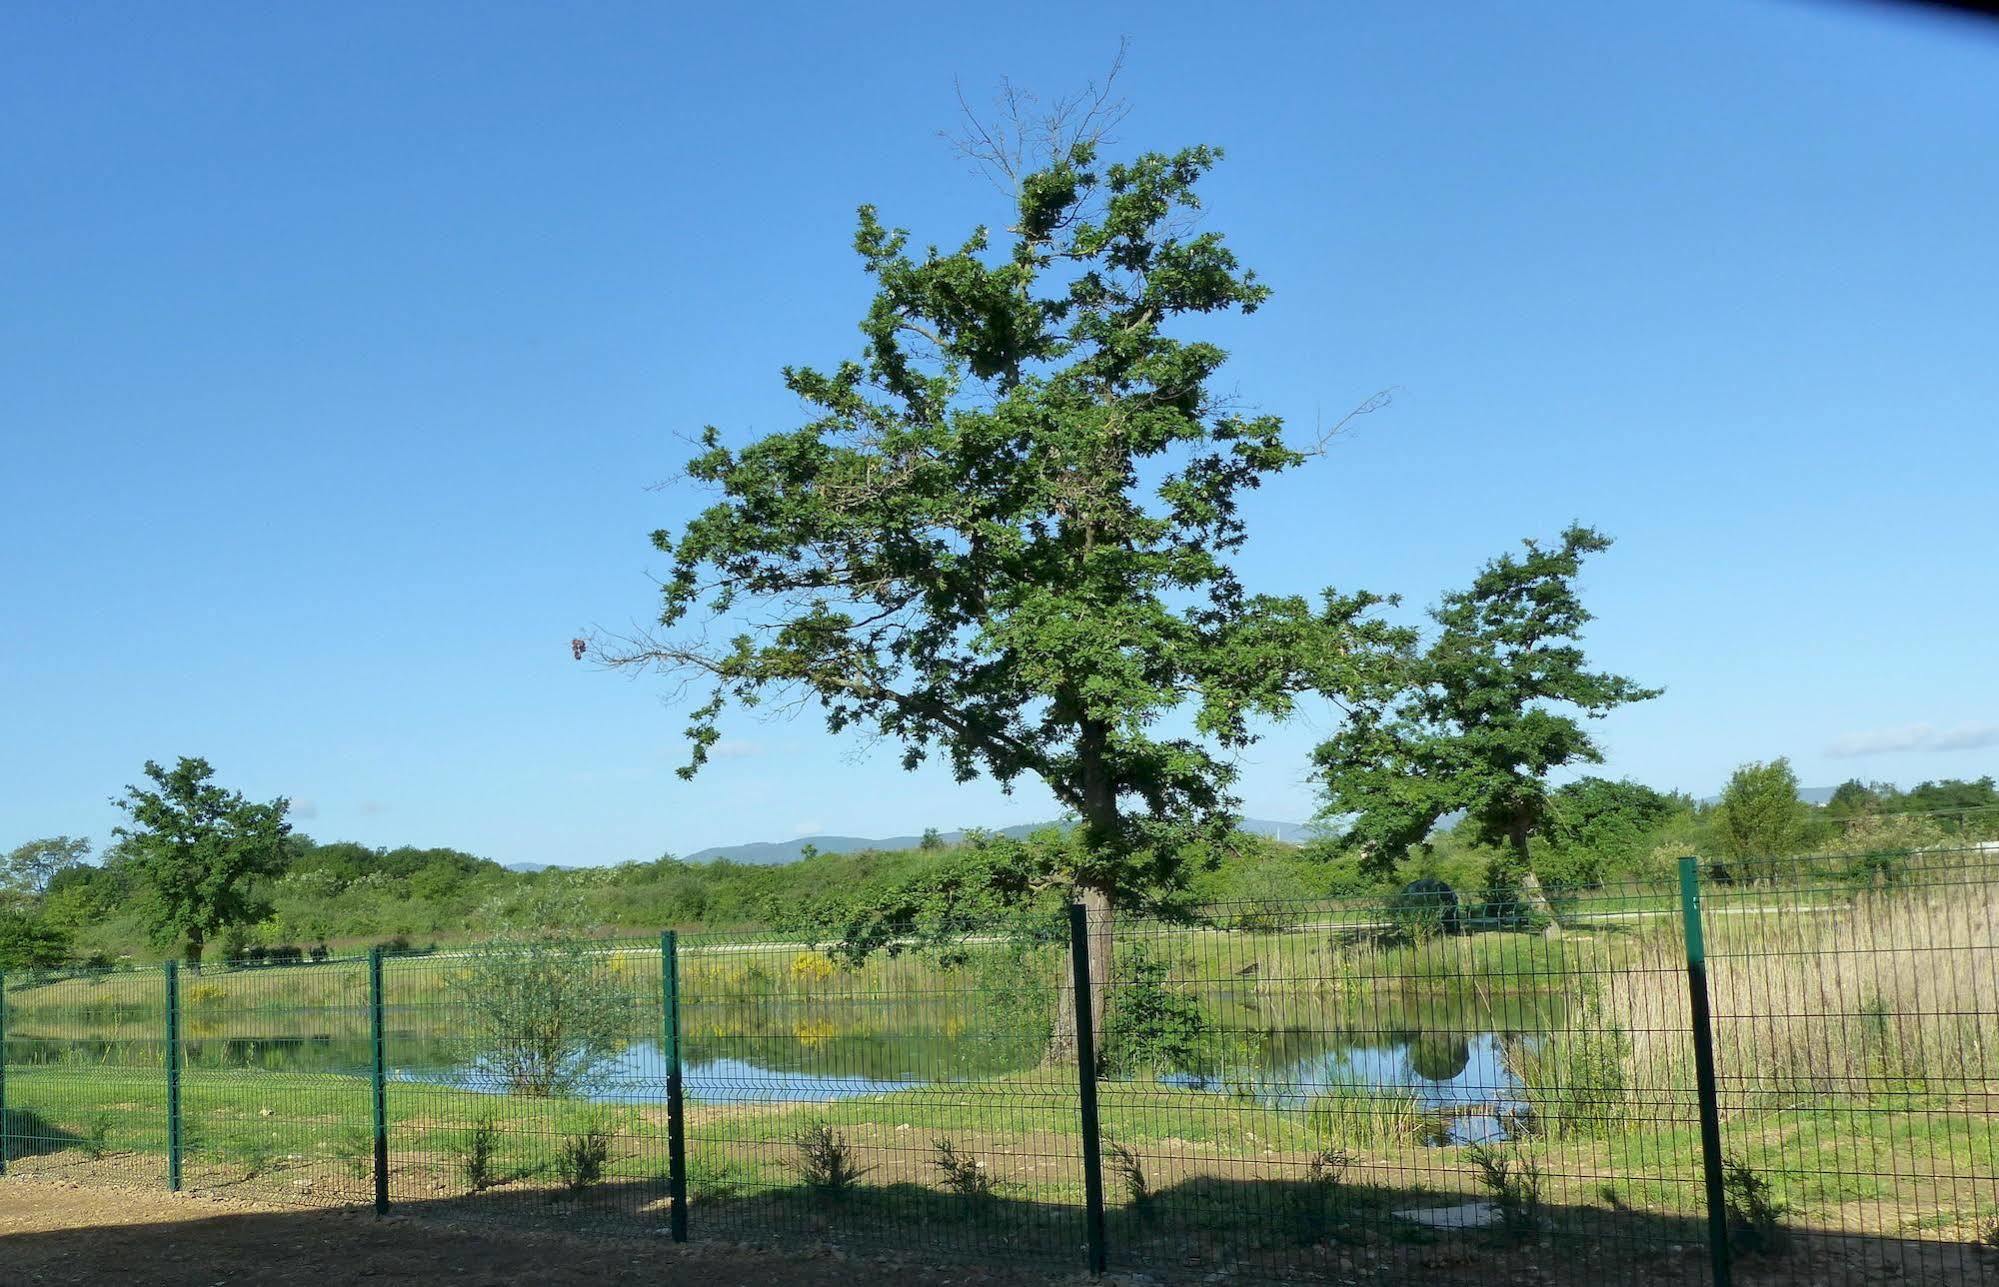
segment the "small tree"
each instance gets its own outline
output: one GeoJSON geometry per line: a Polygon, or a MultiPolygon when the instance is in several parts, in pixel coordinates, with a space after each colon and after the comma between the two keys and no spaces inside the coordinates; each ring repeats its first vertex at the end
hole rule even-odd
{"type": "Polygon", "coordinates": [[[1711,817],[1716,850],[1727,861],[1729,873],[1739,879],[1767,879],[1773,876],[1784,858],[1803,852],[1812,838],[1814,829],[1810,807],[1799,798],[1797,778],[1786,757],[1771,761],[1746,764],[1736,769],[1711,817]]]}
{"type": "Polygon", "coordinates": [[[0,860],[0,888],[10,889],[33,898],[39,898],[47,892],[52,881],[63,872],[88,860],[92,847],[89,839],[59,836],[30,841],[16,848],[0,860]]]}
{"type": "Polygon", "coordinates": [[[637,1001],[633,988],[621,981],[605,948],[581,935],[581,903],[558,890],[539,890],[499,917],[504,937],[476,947],[452,986],[464,1013],[464,1043],[473,1066],[511,1093],[531,1097],[546,1097],[587,1092],[627,1043],[637,1001]]]}
{"type": "Polygon", "coordinates": [[[69,958],[71,943],[66,933],[26,907],[0,906],[0,971],[47,968],[63,964],[69,958]]]}
{"type": "Polygon", "coordinates": [[[190,966],[198,969],[206,942],[228,926],[254,923],[270,913],[269,903],[255,895],[254,880],[279,873],[284,864],[288,801],[282,797],[260,804],[212,783],[213,769],[203,758],[181,757],[171,772],[149,760],[143,768],[155,789],[132,786],[112,803],[127,813],[134,825],[115,830],[146,886],[145,913],[157,940],[181,943],[190,966]]]}
{"type": "Polygon", "coordinates": [[[1316,773],[1325,790],[1328,818],[1350,817],[1339,843],[1379,869],[1393,868],[1446,814],[1465,810],[1480,842],[1505,846],[1511,863],[1493,873],[1493,885],[1531,877],[1530,840],[1549,814],[1548,773],[1573,763],[1601,763],[1603,753],[1582,723],[1561,708],[1597,719],[1619,706],[1659,695],[1621,676],[1588,670],[1578,639],[1590,616],[1575,585],[1584,557],[1608,548],[1609,539],[1590,529],[1573,525],[1553,549],[1526,540],[1524,557],[1504,556],[1487,564],[1469,590],[1447,594],[1431,615],[1441,630],[1427,648],[1406,658],[1402,681],[1387,699],[1358,705],[1347,727],[1315,752],[1316,773]]]}

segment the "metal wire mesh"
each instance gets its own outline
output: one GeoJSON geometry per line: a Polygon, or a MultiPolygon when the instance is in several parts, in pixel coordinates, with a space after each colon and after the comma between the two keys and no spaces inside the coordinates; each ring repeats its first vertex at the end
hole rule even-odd
{"type": "Polygon", "coordinates": [[[641,1229],[663,1225],[667,1182],[662,962],[660,944],[565,939],[549,936],[446,953],[388,957],[383,969],[389,1198],[430,1210],[506,1221],[641,1229]]]}
{"type": "Polygon", "coordinates": [[[1687,1041],[1685,962],[1645,960],[1642,943],[1675,936],[1674,901],[1658,886],[1598,890],[1543,909],[1461,905],[1453,891],[1416,885],[1396,899],[1368,904],[1256,904],[1206,909],[1201,926],[1127,920],[1117,926],[1103,1042],[1105,1147],[1113,1185],[1112,1260],[1321,1281],[1362,1271],[1433,1281],[1474,1281],[1556,1256],[1590,1282],[1699,1283],[1707,1275],[1693,1085],[1670,1074],[1687,1041]]]}
{"type": "Polygon", "coordinates": [[[1758,864],[1708,882],[1706,918],[1731,1237],[1745,1263],[1808,1267],[1812,1281],[1830,1284],[1999,1281],[1991,1249],[1999,1219],[1999,1150],[1993,1115],[1999,1052],[1999,852],[1974,849],[1758,864]]]}
{"type": "Polygon", "coordinates": [[[369,1041],[366,961],[345,959],[287,966],[215,966],[178,973],[182,1172],[184,1188],[315,1204],[343,1204],[365,1200],[371,1186],[372,1158],[368,1088],[372,1058],[369,1041]]]}
{"type": "Polygon", "coordinates": [[[378,1184],[403,1209],[531,1223],[668,1232],[674,1076],[682,1074],[687,1228],[695,1239],[886,1248],[989,1264],[1089,1265],[1192,1280],[1711,1282],[1719,1255],[1743,1273],[1825,1283],[1992,1281],[1999,1266],[1999,1149],[1991,1118],[1999,1027],[1999,853],[1966,850],[1707,868],[1700,901],[1663,882],[1475,898],[1423,881],[1390,898],[1195,908],[1170,918],[1020,919],[945,935],[914,930],[848,953],[835,935],[706,934],[633,943],[553,937],[381,959],[377,986],[367,959],[182,973],[154,970],[8,976],[0,986],[7,1169],[113,1182],[168,1179],[176,1092],[183,1183],[308,1203],[368,1203],[378,1184]],[[1703,939],[1711,1021],[1724,1237],[1710,1244],[1691,984],[1703,939]],[[1104,1198],[1100,1229],[1089,1218],[1090,1104],[1104,1198]]]}
{"type": "Polygon", "coordinates": [[[110,1183],[165,1183],[167,1128],[165,1083],[165,984],[162,970],[9,973],[0,987],[0,1008],[4,1008],[4,1112],[0,1112],[0,1160],[10,1172],[110,1183]]]}
{"type": "Polygon", "coordinates": [[[702,936],[682,941],[680,966],[682,1019],[686,1040],[691,1225],[704,1237],[882,1243],[1004,1262],[1039,1260],[1078,1264],[1084,1243],[1082,1166],[1077,1121],[1078,1074],[1074,1046],[1053,1041],[1067,948],[1049,927],[1006,925],[985,934],[892,948],[853,965],[795,939],[702,936]]]}

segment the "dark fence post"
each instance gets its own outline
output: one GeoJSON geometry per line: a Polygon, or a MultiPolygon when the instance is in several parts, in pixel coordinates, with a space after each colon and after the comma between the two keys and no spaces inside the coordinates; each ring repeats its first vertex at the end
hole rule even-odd
{"type": "Polygon", "coordinates": [[[673,1242],[686,1242],[688,1235],[682,1062],[680,1044],[680,1014],[676,932],[669,930],[661,934],[663,1018],[662,1025],[663,1052],[667,1068],[667,1088],[670,1231],[673,1242]]]}
{"type": "Polygon", "coordinates": [[[10,1121],[7,1110],[6,1089],[6,1013],[5,972],[0,970],[0,1175],[4,1175],[9,1155],[11,1134],[10,1121]]]}
{"type": "Polygon", "coordinates": [[[183,1169],[183,1145],[180,1064],[181,1060],[180,1012],[177,961],[170,959],[163,964],[165,996],[165,1060],[167,1104],[168,1180],[170,1190],[177,1191],[182,1187],[183,1169]]]}
{"type": "Polygon", "coordinates": [[[1695,1065],[1713,1278],[1716,1287],[1730,1287],[1733,1278],[1726,1201],[1723,1183],[1723,1161],[1697,858],[1691,856],[1680,859],[1681,903],[1685,936],[1695,1065]]]}
{"type": "Polygon", "coordinates": [[[382,949],[378,946],[370,949],[368,964],[372,1061],[373,1168],[375,1210],[378,1215],[386,1213],[389,1206],[388,1120],[387,1116],[385,1014],[382,949]]]}
{"type": "Polygon", "coordinates": [[[1097,1094],[1091,968],[1090,970],[1088,909],[1079,902],[1069,906],[1070,945],[1074,994],[1075,1048],[1077,1056],[1086,1206],[1086,1233],[1090,1273],[1100,1276],[1106,1269],[1105,1218],[1097,1094]]]}

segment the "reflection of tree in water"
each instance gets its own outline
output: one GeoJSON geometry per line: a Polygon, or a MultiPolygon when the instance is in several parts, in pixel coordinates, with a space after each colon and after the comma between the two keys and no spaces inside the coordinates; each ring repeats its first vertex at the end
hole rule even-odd
{"type": "Polygon", "coordinates": [[[1465,1034],[1426,1032],[1414,1036],[1408,1043],[1408,1062],[1411,1070],[1416,1076],[1432,1082],[1446,1082],[1454,1080],[1465,1072],[1472,1058],[1469,1041],[1465,1034]]]}

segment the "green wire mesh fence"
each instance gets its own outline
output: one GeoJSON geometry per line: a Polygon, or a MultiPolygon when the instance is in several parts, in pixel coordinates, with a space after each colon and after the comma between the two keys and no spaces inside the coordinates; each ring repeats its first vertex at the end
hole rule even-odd
{"type": "Polygon", "coordinates": [[[1709,1283],[1773,1273],[1825,1283],[1999,1281],[1999,1148],[1992,1117],[1999,1028],[1999,852],[1967,850],[1685,870],[1686,878],[1582,890],[1456,891],[1422,880],[1390,899],[1239,904],[1152,917],[1096,911],[843,941],[831,934],[694,934],[627,942],[543,936],[445,951],[276,965],[10,975],[0,981],[0,1160],[10,1172],[169,1185],[310,1204],[389,1204],[411,1212],[787,1245],[832,1244],[980,1263],[1146,1271],[1166,1280],[1709,1283]]]}

